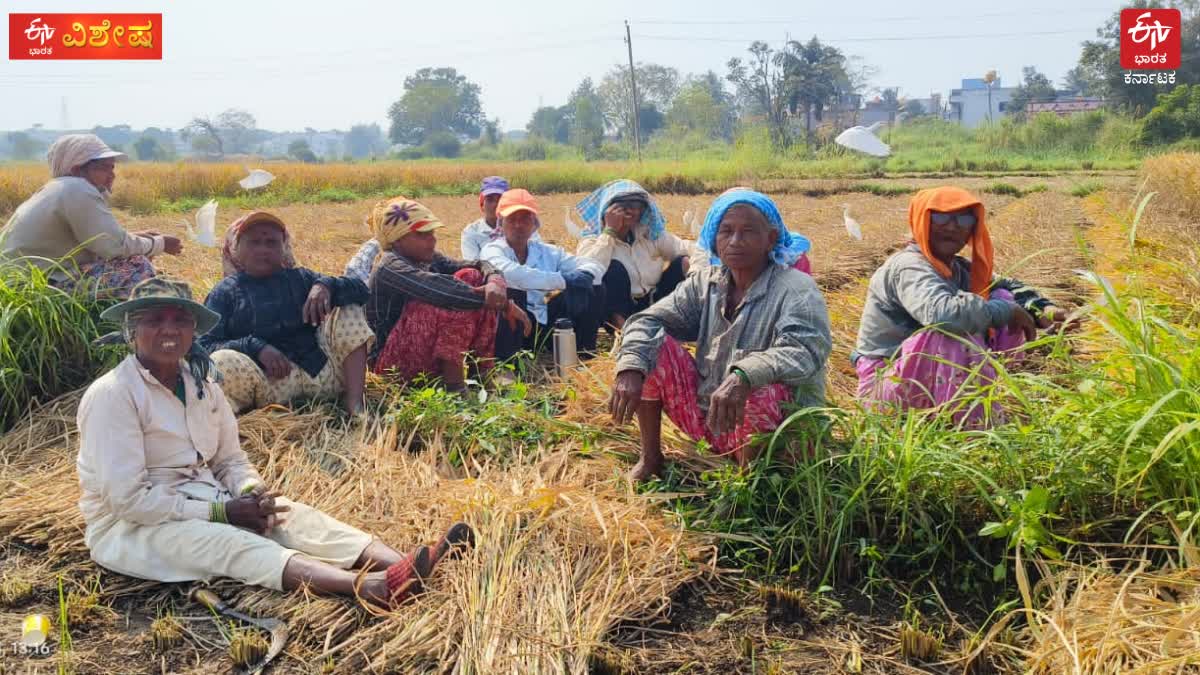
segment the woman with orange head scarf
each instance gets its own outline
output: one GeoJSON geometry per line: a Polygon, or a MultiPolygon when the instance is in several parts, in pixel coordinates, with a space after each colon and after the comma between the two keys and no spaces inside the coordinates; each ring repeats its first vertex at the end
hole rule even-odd
{"type": "MultiPolygon", "coordinates": [[[[890,257],[871,278],[853,359],[859,376],[858,398],[875,403],[884,402],[904,407],[927,408],[953,401],[965,384],[983,385],[995,378],[995,369],[983,360],[988,352],[1018,354],[1022,345],[1035,337],[1037,328],[1051,326],[1066,315],[1047,299],[1015,280],[995,277],[992,246],[983,203],[968,191],[954,186],[921,190],[912,199],[909,210],[911,244],[890,257]],[[969,260],[958,255],[968,244],[972,247],[969,260]]],[[[990,412],[977,406],[956,411],[955,419],[979,425],[990,412]]]]}

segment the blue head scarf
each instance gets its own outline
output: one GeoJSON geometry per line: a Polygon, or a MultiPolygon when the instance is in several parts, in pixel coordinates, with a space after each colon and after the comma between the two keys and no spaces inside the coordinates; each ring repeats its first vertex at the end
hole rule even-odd
{"type": "Polygon", "coordinates": [[[646,207],[643,212],[640,223],[649,227],[649,239],[656,240],[665,230],[665,219],[650,194],[637,183],[627,179],[618,179],[610,182],[594,191],[578,203],[576,208],[580,216],[585,222],[583,236],[588,237],[598,236],[604,228],[604,212],[612,202],[619,199],[633,197],[639,198],[646,202],[646,207]]]}
{"type": "Polygon", "coordinates": [[[715,200],[707,212],[699,239],[700,245],[710,253],[710,260],[713,265],[720,265],[721,262],[715,250],[717,230],[722,219],[727,211],[735,205],[744,204],[751,206],[760,211],[777,230],[779,234],[778,240],[769,255],[775,263],[790,267],[811,248],[811,242],[802,235],[788,231],[775,203],[765,194],[745,188],[737,188],[726,191],[715,200]]]}

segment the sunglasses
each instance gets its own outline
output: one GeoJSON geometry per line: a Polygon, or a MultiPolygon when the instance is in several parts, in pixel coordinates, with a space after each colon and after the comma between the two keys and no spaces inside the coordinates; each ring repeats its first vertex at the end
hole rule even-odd
{"type": "Polygon", "coordinates": [[[974,213],[956,213],[932,212],[930,218],[933,225],[944,226],[953,223],[960,228],[966,229],[974,227],[977,223],[977,219],[974,213]]]}
{"type": "Polygon", "coordinates": [[[628,200],[615,200],[611,202],[611,206],[628,211],[635,210],[644,210],[646,205],[644,201],[633,199],[628,200]]]}

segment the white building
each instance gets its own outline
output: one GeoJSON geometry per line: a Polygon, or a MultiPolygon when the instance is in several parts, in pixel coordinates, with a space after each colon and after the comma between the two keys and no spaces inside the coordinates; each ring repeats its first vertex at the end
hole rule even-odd
{"type": "Polygon", "coordinates": [[[952,89],[949,99],[949,111],[948,118],[970,128],[974,128],[992,121],[997,122],[1009,112],[1009,102],[1017,88],[1001,86],[1000,80],[996,78],[990,89],[982,79],[963,79],[961,88],[952,89]]]}

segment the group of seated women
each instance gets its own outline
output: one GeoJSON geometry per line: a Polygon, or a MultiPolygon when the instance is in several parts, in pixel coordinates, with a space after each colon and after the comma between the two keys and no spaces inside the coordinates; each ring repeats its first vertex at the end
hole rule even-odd
{"type": "MultiPolygon", "coordinates": [[[[427,206],[402,196],[380,202],[365,216],[372,235],[340,277],[329,276],[297,265],[287,224],[268,212],[249,212],[228,227],[223,248],[224,277],[200,305],[186,284],[155,276],[147,257],[181,250],[178,239],[151,232],[131,235],[117,224],[106,203],[118,154],[88,135],[63,137],[49,151],[53,179],[18,209],[0,234],[4,261],[28,261],[65,289],[86,282],[96,291],[125,298],[102,315],[119,325],[132,353],[89,387],[77,413],[81,440],[78,461],[87,545],[98,564],[121,573],[166,582],[226,576],[266,587],[354,595],[388,608],[418,592],[440,559],[473,543],[471,527],[457,522],[436,544],[402,552],[309,506],[289,501],[263,482],[239,445],[235,412],[306,398],[337,395],[351,414],[363,413],[366,370],[404,381],[425,375],[450,390],[463,391],[469,376],[487,379],[498,361],[540,346],[558,319],[570,319],[582,352],[593,353],[602,326],[619,335],[609,410],[618,424],[638,419],[641,457],[630,473],[638,481],[662,473],[661,428],[664,413],[681,432],[744,464],[755,456],[751,436],[777,428],[791,408],[825,407],[825,376],[833,341],[824,297],[811,275],[808,239],[789,229],[769,196],[746,188],[729,189],[710,204],[697,243],[672,235],[652,196],[631,180],[612,181],[585,198],[576,209],[587,226],[575,254],[542,240],[540,208],[534,196],[499,177],[484,178],[478,201],[483,216],[464,230],[459,261],[438,252],[437,232],[445,225],[427,206]]],[[[853,359],[864,406],[888,410],[949,406],[956,421],[968,425],[998,424],[1003,412],[962,394],[993,381],[996,358],[1021,358],[1023,344],[1064,319],[1064,312],[1021,282],[996,276],[985,206],[964,189],[944,187],[917,192],[909,208],[910,241],[871,276],[853,359]]]]}

